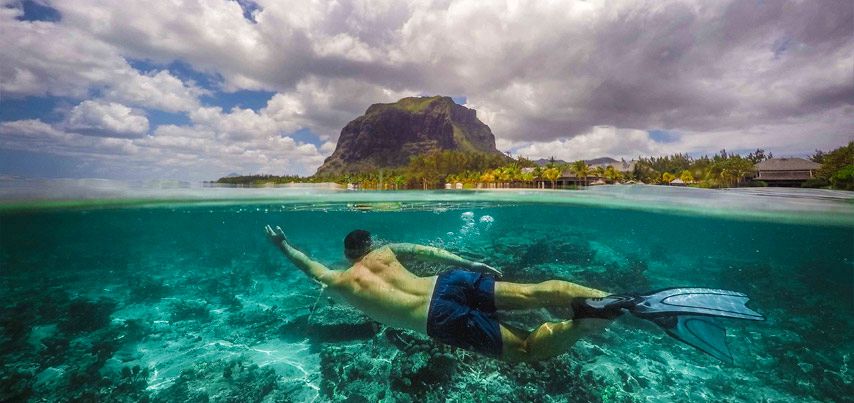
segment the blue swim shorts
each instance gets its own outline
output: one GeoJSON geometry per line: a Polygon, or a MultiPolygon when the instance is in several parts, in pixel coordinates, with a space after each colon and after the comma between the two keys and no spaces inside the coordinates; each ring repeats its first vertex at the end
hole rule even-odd
{"type": "Polygon", "coordinates": [[[502,349],[502,342],[499,324],[496,318],[495,295],[495,280],[492,276],[458,269],[439,274],[433,293],[429,309],[427,323],[427,335],[446,344],[481,353],[496,358],[500,357],[502,349]]]}

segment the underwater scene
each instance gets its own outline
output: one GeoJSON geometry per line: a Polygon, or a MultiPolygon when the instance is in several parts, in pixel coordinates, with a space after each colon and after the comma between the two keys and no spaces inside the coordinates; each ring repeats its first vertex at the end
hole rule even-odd
{"type": "MultiPolygon", "coordinates": [[[[688,402],[696,401],[799,402],[852,401],[854,386],[854,197],[845,192],[759,189],[722,191],[641,186],[613,186],[577,191],[535,192],[348,192],[318,189],[175,189],[146,196],[144,191],[83,191],[90,199],[68,192],[37,202],[26,201],[27,190],[5,191],[0,214],[0,401],[221,402],[529,401],[544,402],[688,402]],[[531,283],[557,278],[612,292],[644,291],[679,286],[713,287],[743,292],[751,297],[748,306],[766,316],[766,321],[721,320],[735,362],[726,363],[676,340],[652,323],[625,314],[601,332],[581,339],[568,353],[540,362],[508,363],[437,343],[418,333],[380,325],[355,309],[334,300],[281,254],[264,235],[266,224],[281,226],[294,246],[333,269],[347,269],[342,240],[352,229],[368,229],[378,243],[407,242],[436,246],[503,270],[504,280],[531,283]]],[[[503,321],[529,330],[552,318],[545,309],[500,313],[503,321]]],[[[404,265],[418,275],[433,275],[451,267],[402,259],[404,265]]]]}

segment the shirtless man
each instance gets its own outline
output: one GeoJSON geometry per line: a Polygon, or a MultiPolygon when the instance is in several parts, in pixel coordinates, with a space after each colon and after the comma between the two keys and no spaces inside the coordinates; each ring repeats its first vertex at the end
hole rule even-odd
{"type": "Polygon", "coordinates": [[[564,281],[552,280],[536,284],[522,284],[495,280],[491,274],[455,269],[436,276],[420,277],[408,271],[398,260],[398,255],[501,275],[497,270],[483,263],[470,261],[447,251],[434,247],[405,243],[389,244],[373,250],[370,234],[362,230],[354,230],[344,238],[344,253],[353,266],[343,271],[331,270],[291,246],[281,228],[268,226],[264,227],[268,236],[287,258],[310,277],[323,285],[335,297],[345,301],[377,321],[389,326],[409,329],[426,335],[441,342],[508,361],[528,361],[541,360],[564,353],[583,335],[602,326],[603,319],[580,319],[544,323],[532,332],[522,331],[501,323],[496,318],[496,310],[528,309],[547,307],[570,307],[573,298],[604,297],[608,293],[564,281]]]}

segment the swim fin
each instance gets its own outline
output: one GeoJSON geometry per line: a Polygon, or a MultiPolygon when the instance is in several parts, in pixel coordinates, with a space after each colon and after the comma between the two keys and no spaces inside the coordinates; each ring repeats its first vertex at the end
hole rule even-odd
{"type": "Polygon", "coordinates": [[[651,320],[665,330],[670,336],[694,347],[726,363],[733,364],[733,358],[726,342],[726,329],[715,321],[713,317],[686,315],[677,315],[675,316],[664,316],[652,319],[651,320]]]}
{"type": "Polygon", "coordinates": [[[748,295],[738,292],[718,289],[702,288],[670,288],[654,292],[647,293],[636,297],[638,301],[634,306],[627,308],[630,312],[639,317],[647,319],[656,317],[682,314],[712,316],[738,319],[757,320],[765,320],[764,316],[752,310],[745,305],[749,299],[748,295]]]}
{"type": "Polygon", "coordinates": [[[715,317],[754,320],[765,320],[764,316],[746,307],[749,297],[743,293],[726,290],[703,288],[671,288],[642,294],[621,294],[598,298],[574,298],[572,304],[575,319],[593,318],[612,319],[627,311],[638,317],[652,321],[661,327],[671,336],[715,357],[724,362],[732,364],[733,358],[725,341],[726,329],[715,321],[715,317]]]}

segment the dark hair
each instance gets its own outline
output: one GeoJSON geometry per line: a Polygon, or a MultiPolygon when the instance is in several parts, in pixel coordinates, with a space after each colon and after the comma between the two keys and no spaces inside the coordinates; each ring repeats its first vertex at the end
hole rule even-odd
{"type": "Polygon", "coordinates": [[[347,258],[353,260],[360,258],[366,254],[371,250],[372,242],[370,233],[367,231],[359,229],[350,232],[344,239],[344,253],[347,258]]]}

